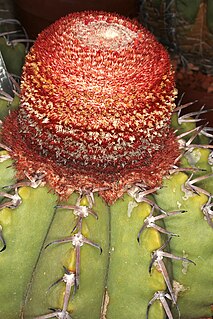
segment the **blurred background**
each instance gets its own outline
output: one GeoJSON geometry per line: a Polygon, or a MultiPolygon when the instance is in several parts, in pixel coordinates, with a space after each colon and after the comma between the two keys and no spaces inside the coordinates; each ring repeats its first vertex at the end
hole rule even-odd
{"type": "MultiPolygon", "coordinates": [[[[198,100],[192,107],[193,110],[198,110],[204,104],[209,108],[213,108],[213,0],[138,0],[31,0],[0,0],[0,22],[4,19],[18,19],[27,31],[30,39],[35,39],[40,31],[60,17],[74,11],[93,10],[101,10],[111,12],[116,12],[125,16],[139,20],[144,26],[150,30],[167,49],[171,56],[172,62],[176,71],[176,82],[180,97],[183,103],[191,101],[198,100]]],[[[207,120],[213,124],[213,112],[206,114],[207,120]]]]}

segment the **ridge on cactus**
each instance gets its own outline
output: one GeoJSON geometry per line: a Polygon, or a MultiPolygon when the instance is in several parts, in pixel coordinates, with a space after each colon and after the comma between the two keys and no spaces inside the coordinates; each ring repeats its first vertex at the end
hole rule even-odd
{"type": "MultiPolygon", "coordinates": [[[[4,102],[0,101],[0,114],[4,117],[1,131],[0,184],[0,283],[0,318],[44,319],[49,318],[72,319],[112,319],[129,318],[160,319],[169,318],[193,319],[212,315],[213,294],[209,290],[213,282],[212,266],[213,260],[211,243],[213,239],[212,202],[212,176],[211,129],[200,123],[199,115],[208,112],[204,109],[182,115],[182,111],[188,105],[175,105],[176,94],[174,75],[168,54],[162,45],[157,42],[153,35],[138,23],[114,14],[102,12],[83,12],[70,14],[54,23],[40,34],[27,55],[21,79],[19,106],[5,117],[5,109],[17,103],[17,97],[13,98],[4,91],[4,102]]],[[[5,64],[1,63],[2,74],[6,74],[5,64]]]]}

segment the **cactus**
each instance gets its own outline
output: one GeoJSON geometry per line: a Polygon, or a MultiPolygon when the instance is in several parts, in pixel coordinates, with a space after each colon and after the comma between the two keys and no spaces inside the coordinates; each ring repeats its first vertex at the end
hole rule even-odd
{"type": "Polygon", "coordinates": [[[0,50],[7,68],[7,71],[14,76],[21,76],[22,69],[25,59],[26,52],[28,51],[30,41],[26,31],[23,27],[18,20],[10,18],[0,18],[0,50]]]}
{"type": "Polygon", "coordinates": [[[178,61],[180,65],[196,71],[200,71],[213,76],[212,54],[213,36],[213,22],[212,18],[213,12],[213,2],[210,0],[196,0],[192,1],[184,0],[169,0],[165,1],[157,0],[153,1],[147,0],[141,0],[140,18],[142,23],[155,34],[162,43],[168,47],[173,57],[178,61]]]}
{"type": "MultiPolygon", "coordinates": [[[[19,108],[17,99],[4,92],[1,110],[3,122],[1,134],[0,193],[1,198],[0,207],[0,282],[0,317],[8,319],[21,318],[99,319],[138,318],[154,319],[175,318],[198,318],[211,315],[213,275],[211,271],[213,263],[212,248],[212,184],[211,129],[200,122],[199,115],[208,112],[204,109],[183,115],[182,111],[187,105],[175,105],[176,94],[173,71],[166,51],[147,30],[135,21],[112,14],[101,12],[83,12],[71,14],[60,19],[41,33],[27,56],[22,76],[19,108]]],[[[2,75],[9,81],[2,59],[2,75]]]]}

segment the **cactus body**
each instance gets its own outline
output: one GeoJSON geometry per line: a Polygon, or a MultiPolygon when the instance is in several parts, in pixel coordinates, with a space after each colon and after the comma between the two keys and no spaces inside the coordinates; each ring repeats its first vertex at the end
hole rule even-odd
{"type": "Polygon", "coordinates": [[[167,53],[146,30],[133,21],[112,14],[85,12],[70,15],[58,21],[40,35],[27,57],[22,78],[20,109],[11,112],[5,120],[6,109],[11,107],[11,100],[1,102],[1,111],[4,121],[2,130],[0,174],[0,238],[1,242],[0,265],[0,317],[9,319],[20,318],[30,319],[34,318],[89,319],[146,318],[159,319],[186,318],[191,319],[210,315],[213,298],[211,288],[213,280],[211,269],[213,265],[212,250],[212,164],[209,141],[209,129],[202,126],[196,127],[198,114],[181,115],[182,106],[175,107],[174,101],[175,93],[173,75],[167,53]]]}
{"type": "Polygon", "coordinates": [[[1,37],[0,42],[0,49],[3,56],[6,64],[7,66],[8,72],[13,73],[11,74],[21,75],[22,69],[24,63],[25,57],[25,46],[21,43],[15,44],[17,45],[10,46],[5,43],[5,39],[1,37]]]}
{"type": "Polygon", "coordinates": [[[213,12],[213,5],[211,0],[207,1],[201,0],[190,1],[186,0],[168,1],[157,1],[143,0],[141,3],[141,22],[156,35],[160,41],[166,45],[171,50],[171,54],[175,57],[179,64],[185,67],[192,67],[195,71],[199,70],[204,73],[213,74],[212,61],[212,53],[211,49],[213,41],[213,22],[212,18],[213,12]]]}

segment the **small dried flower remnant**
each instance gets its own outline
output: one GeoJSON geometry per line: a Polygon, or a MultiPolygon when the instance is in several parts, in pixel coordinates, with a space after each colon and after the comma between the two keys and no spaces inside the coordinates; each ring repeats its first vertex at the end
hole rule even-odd
{"type": "Polygon", "coordinates": [[[66,197],[76,189],[108,188],[102,194],[108,202],[112,202],[136,182],[142,181],[149,187],[158,186],[178,155],[178,146],[172,130],[170,128],[170,119],[174,106],[175,92],[173,74],[167,52],[150,33],[137,23],[113,14],[98,12],[84,12],[71,14],[59,20],[41,33],[27,57],[22,77],[21,92],[21,105],[18,112],[13,112],[6,120],[3,131],[3,142],[12,149],[12,156],[16,161],[19,180],[26,174],[44,173],[46,182],[62,197],[66,197]]]}

